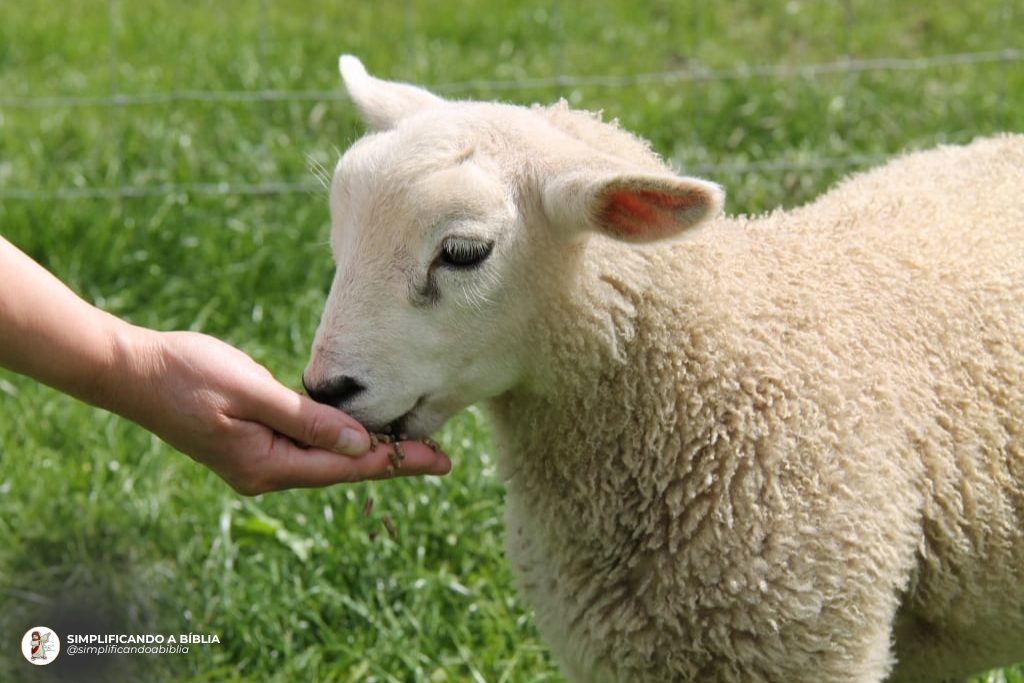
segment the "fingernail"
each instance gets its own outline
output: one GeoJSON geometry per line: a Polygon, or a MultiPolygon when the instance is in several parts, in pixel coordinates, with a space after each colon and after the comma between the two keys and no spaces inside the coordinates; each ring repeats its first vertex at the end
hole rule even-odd
{"type": "Polygon", "coordinates": [[[436,461],[431,473],[431,474],[441,476],[449,474],[452,468],[452,464],[449,458],[445,457],[436,461]]]}
{"type": "Polygon", "coordinates": [[[335,446],[334,450],[344,455],[353,456],[359,456],[364,454],[369,450],[370,446],[368,437],[364,434],[354,429],[348,428],[343,428],[340,433],[335,446]]]}

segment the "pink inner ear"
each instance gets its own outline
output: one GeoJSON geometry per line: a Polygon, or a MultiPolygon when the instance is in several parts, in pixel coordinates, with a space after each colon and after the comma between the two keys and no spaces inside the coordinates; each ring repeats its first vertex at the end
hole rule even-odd
{"type": "Polygon", "coordinates": [[[698,192],[668,193],[647,190],[615,190],[606,194],[604,205],[600,214],[600,221],[615,237],[630,241],[651,241],[675,235],[689,228],[702,213],[703,199],[698,192]]]}

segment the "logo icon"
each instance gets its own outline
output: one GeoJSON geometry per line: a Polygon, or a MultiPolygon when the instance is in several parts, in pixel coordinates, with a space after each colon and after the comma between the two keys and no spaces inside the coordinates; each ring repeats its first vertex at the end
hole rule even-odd
{"type": "Polygon", "coordinates": [[[22,641],[22,651],[26,659],[33,665],[45,665],[54,661],[60,652],[60,639],[52,630],[43,626],[37,626],[26,632],[22,641]]]}

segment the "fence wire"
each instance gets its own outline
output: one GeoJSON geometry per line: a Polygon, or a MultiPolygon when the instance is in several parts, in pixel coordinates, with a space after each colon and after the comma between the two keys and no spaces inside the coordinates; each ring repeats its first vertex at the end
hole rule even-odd
{"type": "MultiPolygon", "coordinates": [[[[555,66],[555,75],[520,79],[478,79],[427,84],[432,90],[449,96],[470,91],[511,92],[553,88],[566,89],[593,86],[610,88],[755,79],[815,79],[839,75],[852,76],[875,72],[926,72],[952,66],[1000,64],[1007,69],[1024,63],[1024,50],[1009,44],[1016,34],[1007,25],[1002,46],[983,51],[940,54],[926,57],[857,59],[849,55],[850,0],[841,0],[846,10],[846,25],[837,51],[843,56],[828,62],[795,65],[789,64],[740,65],[723,69],[710,69],[692,65],[680,69],[621,75],[576,75],[563,73],[560,43],[551,45],[555,66]]],[[[123,115],[133,107],[187,103],[330,102],[346,98],[340,90],[287,90],[267,88],[262,76],[260,87],[250,90],[200,90],[182,89],[145,93],[122,92],[118,78],[117,15],[119,0],[107,0],[108,43],[110,94],[95,96],[61,95],[23,98],[0,93],[0,114],[5,110],[49,110],[57,108],[108,107],[117,128],[123,115]]],[[[315,179],[291,182],[273,180],[254,183],[231,179],[193,183],[130,184],[124,181],[123,151],[118,135],[113,142],[119,181],[114,185],[38,189],[0,186],[0,199],[25,200],[106,199],[147,197],[174,194],[220,195],[266,195],[322,192],[322,185],[315,179]]],[[[769,160],[740,163],[698,164],[687,169],[696,173],[813,170],[856,167],[885,160],[889,155],[853,154],[835,157],[819,157],[797,161],[769,160]]],[[[411,62],[414,38],[411,17],[415,11],[411,0],[404,0],[406,60],[411,62]]],[[[257,53],[263,62],[267,31],[267,0],[259,0],[260,26],[257,38],[257,53]]],[[[561,26],[561,3],[555,0],[550,8],[557,25],[561,26]]],[[[1011,17],[1010,0],[1003,0],[1002,15],[1011,17]]],[[[997,111],[1003,110],[1006,93],[1001,91],[997,111]]]]}

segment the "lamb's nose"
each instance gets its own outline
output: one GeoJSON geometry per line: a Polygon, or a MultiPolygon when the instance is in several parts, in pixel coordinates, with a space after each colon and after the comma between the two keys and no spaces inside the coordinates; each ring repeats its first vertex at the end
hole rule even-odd
{"type": "Polygon", "coordinates": [[[344,409],[346,405],[359,394],[365,390],[365,386],[354,378],[347,376],[340,376],[328,379],[320,383],[309,384],[304,375],[302,381],[307,394],[316,401],[325,404],[344,409]]]}

